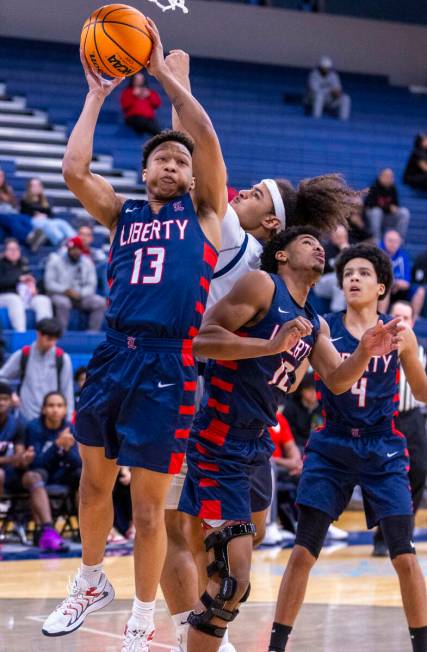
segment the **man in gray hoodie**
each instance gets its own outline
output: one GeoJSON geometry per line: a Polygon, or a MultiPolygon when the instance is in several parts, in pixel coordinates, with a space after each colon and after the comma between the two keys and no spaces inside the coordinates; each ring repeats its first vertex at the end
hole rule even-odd
{"type": "Polygon", "coordinates": [[[351,106],[351,97],[343,92],[339,76],[333,67],[333,63],[329,57],[323,56],[320,61],[318,67],[312,70],[309,76],[308,83],[308,90],[306,100],[307,104],[310,106],[313,117],[320,118],[325,110],[329,112],[337,113],[341,120],[348,120],[350,116],[351,106]]]}
{"type": "Polygon", "coordinates": [[[70,312],[73,307],[83,311],[89,313],[89,331],[100,331],[106,308],[106,301],[104,297],[96,294],[97,279],[95,266],[86,251],[82,241],[78,236],[68,240],[66,252],[52,254],[48,260],[45,271],[44,283],[46,291],[49,295],[55,308],[57,318],[64,332],[68,328],[70,312]]]}

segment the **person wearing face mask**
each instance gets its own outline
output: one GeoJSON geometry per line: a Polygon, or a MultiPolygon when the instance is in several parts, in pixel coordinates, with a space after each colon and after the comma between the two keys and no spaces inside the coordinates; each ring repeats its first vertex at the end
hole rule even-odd
{"type": "Polygon", "coordinates": [[[316,118],[320,118],[325,110],[331,113],[338,114],[340,120],[346,121],[350,118],[351,104],[351,97],[343,92],[339,74],[334,70],[332,61],[328,56],[323,56],[320,60],[318,66],[311,71],[308,81],[308,88],[305,103],[310,107],[312,116],[316,118]]]}
{"type": "Polygon", "coordinates": [[[67,244],[67,248],[65,252],[51,255],[46,265],[45,274],[45,286],[55,308],[57,318],[63,330],[68,328],[70,312],[73,307],[89,314],[89,331],[100,331],[106,308],[106,299],[96,294],[97,280],[95,267],[86,250],[82,241],[78,236],[70,239],[67,244]]]}

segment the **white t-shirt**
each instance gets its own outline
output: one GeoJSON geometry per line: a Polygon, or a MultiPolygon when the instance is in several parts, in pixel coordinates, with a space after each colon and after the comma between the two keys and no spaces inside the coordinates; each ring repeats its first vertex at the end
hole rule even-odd
{"type": "Polygon", "coordinates": [[[224,218],[221,225],[221,235],[222,243],[213,278],[210,285],[209,295],[207,301],[207,308],[212,307],[230,291],[238,279],[242,277],[245,273],[259,269],[260,263],[260,258],[263,246],[255,237],[246,233],[241,226],[236,212],[229,204],[224,218]]]}

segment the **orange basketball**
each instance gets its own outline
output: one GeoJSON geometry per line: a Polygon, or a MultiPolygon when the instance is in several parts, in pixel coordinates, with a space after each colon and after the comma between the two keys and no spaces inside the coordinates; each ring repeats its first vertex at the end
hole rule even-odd
{"type": "Polygon", "coordinates": [[[92,13],[85,23],[82,29],[80,44],[88,65],[102,74],[112,77],[121,77],[130,76],[134,74],[147,64],[152,50],[152,40],[146,27],[147,21],[144,15],[135,8],[122,4],[110,4],[102,7],[92,13]]]}

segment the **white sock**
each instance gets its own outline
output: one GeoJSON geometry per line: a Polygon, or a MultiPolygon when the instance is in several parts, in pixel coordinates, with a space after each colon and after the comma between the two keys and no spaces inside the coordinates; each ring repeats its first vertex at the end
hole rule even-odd
{"type": "Polygon", "coordinates": [[[228,627],[222,639],[220,648],[218,649],[221,650],[221,648],[224,644],[228,644],[229,641],[228,636],[228,627]]]}
{"type": "Polygon", "coordinates": [[[145,629],[151,628],[154,629],[154,618],[155,600],[151,602],[142,602],[135,596],[133,603],[131,616],[127,624],[132,628],[145,629]]]}
{"type": "Polygon", "coordinates": [[[82,562],[80,569],[80,576],[84,578],[88,582],[90,586],[97,586],[99,582],[102,572],[103,567],[103,563],[98,564],[94,565],[87,565],[82,562]]]}
{"type": "Polygon", "coordinates": [[[187,621],[189,615],[192,611],[186,611],[171,616],[175,626],[177,639],[180,646],[184,652],[187,652],[188,637],[189,625],[187,621]]]}

